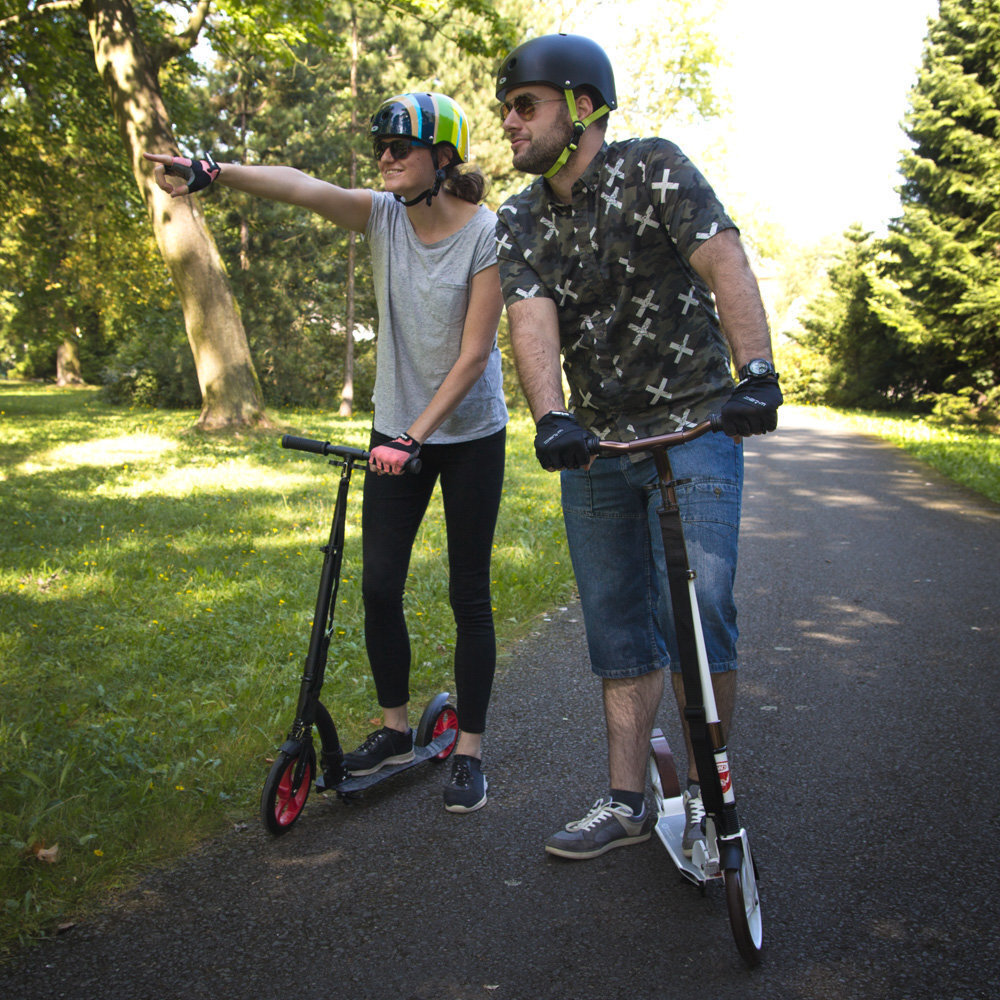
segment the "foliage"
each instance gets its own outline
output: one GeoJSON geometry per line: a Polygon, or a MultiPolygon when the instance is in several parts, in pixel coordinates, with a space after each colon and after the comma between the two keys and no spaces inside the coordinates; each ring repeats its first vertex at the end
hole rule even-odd
{"type": "Polygon", "coordinates": [[[902,215],[892,228],[888,246],[895,258],[892,272],[905,297],[905,328],[920,357],[925,394],[970,394],[980,402],[1000,381],[1000,217],[995,197],[1000,178],[1000,80],[996,71],[1000,54],[1000,0],[941,0],[939,17],[930,26],[919,77],[912,91],[906,130],[914,146],[902,156],[902,215]]]}
{"type": "Polygon", "coordinates": [[[912,404],[920,386],[920,372],[910,347],[873,303],[884,300],[891,293],[889,284],[880,272],[879,243],[855,225],[846,232],[843,250],[828,272],[830,286],[828,291],[811,302],[801,323],[805,332],[794,338],[800,346],[822,362],[816,370],[822,384],[821,401],[840,406],[896,406],[912,404]]]}
{"type": "MultiPolygon", "coordinates": [[[[270,755],[292,722],[318,579],[320,546],[328,536],[335,471],[322,459],[282,450],[273,434],[220,438],[189,431],[193,414],[107,406],[93,389],[60,390],[0,382],[0,516],[6,529],[0,564],[3,615],[0,634],[0,881],[0,945],[46,932],[155,862],[175,856],[229,823],[252,820],[270,755]]],[[[510,429],[507,473],[492,563],[495,614],[501,650],[572,590],[556,477],[543,472],[534,460],[530,419],[516,414],[510,429]]],[[[439,494],[430,507],[414,550],[406,597],[413,652],[414,713],[438,690],[452,690],[453,626],[443,559],[446,542],[439,494]]],[[[378,709],[364,651],[360,589],[360,471],[352,490],[336,627],[324,692],[346,745],[361,738],[378,709]]],[[[367,442],[368,421],[343,419],[321,410],[279,410],[274,415],[289,432],[361,446],[367,442]]]]}
{"type": "Polygon", "coordinates": [[[160,268],[141,204],[103,93],[96,87],[86,23],[73,10],[30,21],[19,33],[0,35],[0,109],[0,215],[5,220],[0,239],[0,358],[3,368],[28,377],[50,376],[54,371],[56,347],[69,338],[78,345],[86,380],[98,381],[118,345],[141,334],[154,315],[166,313],[172,292],[160,268]]]}

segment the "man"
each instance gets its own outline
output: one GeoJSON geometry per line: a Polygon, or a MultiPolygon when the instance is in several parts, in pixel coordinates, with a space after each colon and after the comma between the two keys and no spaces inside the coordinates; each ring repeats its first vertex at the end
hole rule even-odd
{"type": "Polygon", "coordinates": [[[585,37],[560,34],[534,38],[511,51],[499,69],[496,92],[515,168],[540,177],[499,209],[497,230],[500,270],[518,376],[537,425],[536,454],[544,468],[561,471],[562,501],[568,541],[583,609],[592,669],[602,680],[609,753],[610,790],[583,817],[557,831],[544,845],[551,854],[580,860],[648,839],[656,819],[644,796],[650,737],[663,689],[663,668],[669,666],[684,729],[689,763],[683,850],[690,855],[705,816],[684,712],[685,697],[674,639],[657,509],[656,470],[650,455],[591,458],[591,438],[627,441],[688,427],[718,411],[726,434],[709,434],[670,451],[679,497],[721,722],[728,733],[736,688],[736,612],[733,595],[743,470],[741,436],[775,430],[781,396],[761,297],[735,227],[709,185],[675,145],[658,138],[605,143],[607,116],[617,105],[612,67],[602,48],[585,37]],[[570,391],[569,409],[563,396],[560,355],[570,391]],[[734,389],[731,362],[741,378],[734,389]]]}

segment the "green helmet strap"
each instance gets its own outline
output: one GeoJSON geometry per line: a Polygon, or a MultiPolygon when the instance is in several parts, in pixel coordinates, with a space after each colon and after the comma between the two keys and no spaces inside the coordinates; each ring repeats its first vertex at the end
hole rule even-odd
{"type": "Polygon", "coordinates": [[[576,150],[586,128],[592,123],[610,112],[610,108],[605,104],[595,110],[588,116],[581,121],[578,117],[575,96],[571,89],[565,89],[565,93],[567,104],[573,123],[574,135],[572,140],[563,150],[553,165],[543,176],[547,179],[555,175],[565,164],[569,158],[576,150]]]}

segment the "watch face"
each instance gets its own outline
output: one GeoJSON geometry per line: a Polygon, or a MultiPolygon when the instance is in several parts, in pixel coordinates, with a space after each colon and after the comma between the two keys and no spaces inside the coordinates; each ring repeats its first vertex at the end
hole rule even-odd
{"type": "Polygon", "coordinates": [[[773,366],[767,361],[760,359],[755,359],[748,363],[747,368],[750,374],[757,376],[773,373],[773,366]]]}

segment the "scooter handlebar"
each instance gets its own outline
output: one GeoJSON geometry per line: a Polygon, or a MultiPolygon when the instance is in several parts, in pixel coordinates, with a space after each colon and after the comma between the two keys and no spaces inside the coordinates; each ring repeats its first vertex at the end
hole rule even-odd
{"type": "MultiPolygon", "coordinates": [[[[329,442],[289,435],[283,435],[281,442],[283,448],[307,452],[322,455],[333,455],[338,457],[367,463],[369,458],[369,452],[355,447],[332,444],[329,442]]],[[[410,474],[418,474],[423,464],[418,456],[409,460],[404,467],[404,471],[410,474]]]]}
{"type": "Polygon", "coordinates": [[[606,455],[646,451],[673,447],[695,439],[709,432],[718,432],[723,430],[722,420],[720,414],[711,414],[706,420],[688,429],[627,442],[605,441],[593,437],[589,443],[589,453],[596,455],[602,454],[606,455]]]}

